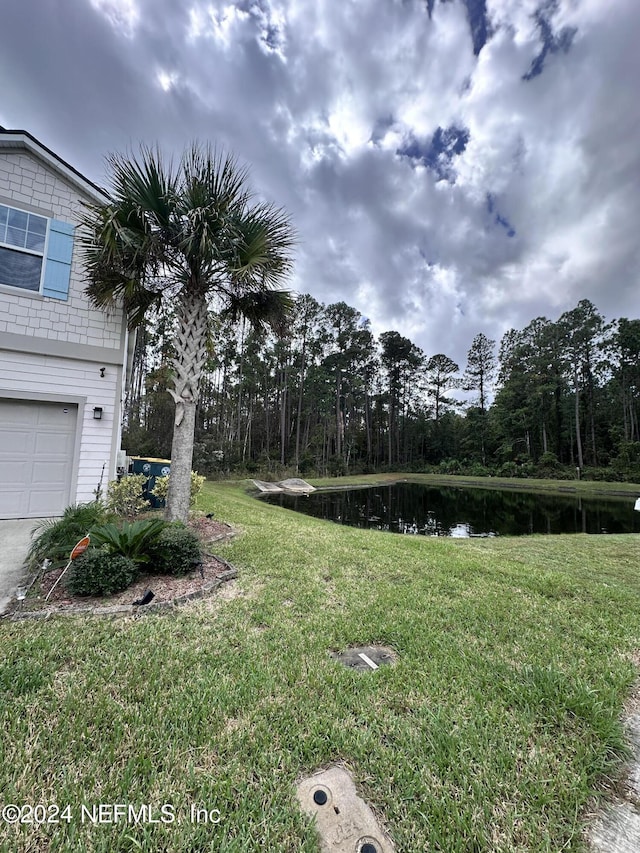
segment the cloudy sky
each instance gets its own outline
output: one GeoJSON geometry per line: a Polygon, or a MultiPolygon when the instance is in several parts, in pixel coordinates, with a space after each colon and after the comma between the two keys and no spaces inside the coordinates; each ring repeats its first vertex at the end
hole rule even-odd
{"type": "Polygon", "coordinates": [[[291,287],[325,302],[344,300],[369,318],[376,333],[393,328],[413,340],[429,355],[442,351],[464,365],[471,338],[480,331],[495,339],[541,315],[554,319],[587,297],[608,317],[640,317],[640,3],[636,0],[176,0],[3,0],[0,34],[0,126],[26,129],[92,180],[106,184],[105,153],[135,149],[141,140],[178,153],[193,139],[217,141],[250,166],[253,187],[289,212],[301,238],[291,287]]]}

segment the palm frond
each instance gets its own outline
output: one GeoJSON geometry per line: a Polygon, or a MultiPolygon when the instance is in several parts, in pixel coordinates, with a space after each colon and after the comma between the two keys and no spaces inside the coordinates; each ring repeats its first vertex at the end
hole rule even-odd
{"type": "Polygon", "coordinates": [[[116,205],[119,209],[128,213],[130,227],[139,230],[143,223],[166,227],[170,225],[179,184],[171,159],[166,164],[159,149],[142,145],[139,157],[114,154],[107,157],[112,174],[112,196],[116,205]]]}
{"type": "Polygon", "coordinates": [[[298,240],[288,217],[282,210],[271,205],[260,203],[245,213],[243,217],[235,222],[235,226],[238,236],[232,261],[233,267],[233,278],[244,286],[253,289],[261,289],[265,286],[272,287],[278,284],[290,271],[292,264],[292,250],[298,240]]]}
{"type": "Polygon", "coordinates": [[[245,319],[257,330],[272,329],[277,335],[282,336],[286,334],[295,302],[294,295],[290,291],[264,289],[260,291],[232,295],[229,300],[228,305],[222,313],[222,317],[228,317],[234,322],[241,318],[245,319]]]}
{"type": "Polygon", "coordinates": [[[251,204],[251,193],[247,186],[248,171],[233,157],[214,148],[194,143],[183,155],[178,165],[164,159],[157,148],[142,147],[138,156],[111,155],[108,160],[111,176],[111,200],[105,204],[87,204],[81,219],[81,249],[88,276],[87,292],[93,305],[109,311],[123,304],[131,327],[140,324],[149,308],[161,300],[163,291],[173,295],[185,287],[202,295],[219,293],[228,305],[231,298],[242,300],[249,295],[276,289],[290,269],[295,235],[285,212],[264,203],[251,204]]]}

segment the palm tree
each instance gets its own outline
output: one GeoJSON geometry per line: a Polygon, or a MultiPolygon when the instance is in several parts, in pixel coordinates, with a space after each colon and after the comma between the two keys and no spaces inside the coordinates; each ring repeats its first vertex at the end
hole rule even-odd
{"type": "Polygon", "coordinates": [[[291,269],[295,235],[286,213],[265,202],[255,201],[247,186],[247,171],[232,157],[194,143],[182,156],[177,166],[164,160],[158,149],[142,147],[139,157],[110,156],[107,161],[111,175],[110,202],[89,204],[81,217],[83,258],[89,279],[86,291],[93,305],[108,310],[123,304],[130,330],[143,323],[148,309],[166,298],[175,303],[177,323],[171,394],[176,404],[171,460],[171,476],[166,515],[169,520],[186,520],[188,514],[195,420],[201,375],[210,350],[210,311],[230,313],[234,317],[244,316],[256,326],[267,325],[281,333],[294,301],[289,292],[276,289],[291,269]]]}

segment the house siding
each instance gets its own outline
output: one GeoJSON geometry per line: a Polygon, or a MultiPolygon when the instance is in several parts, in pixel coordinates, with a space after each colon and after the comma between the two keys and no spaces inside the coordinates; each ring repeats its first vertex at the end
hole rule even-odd
{"type": "MultiPolygon", "coordinates": [[[[122,348],[122,315],[119,311],[111,315],[90,306],[84,292],[85,284],[76,240],[74,244],[68,299],[64,301],[32,294],[0,286],[0,331],[27,334],[45,338],[97,345],[117,349],[122,348]]],[[[85,199],[69,182],[51,172],[32,155],[26,152],[1,151],[0,156],[0,202],[12,205],[75,225],[85,199]]]]}
{"type": "MultiPolygon", "coordinates": [[[[125,325],[122,310],[107,314],[90,306],[84,291],[86,285],[76,239],[73,250],[68,298],[64,301],[0,285],[0,397],[12,399],[46,399],[77,403],[80,409],[81,434],[78,438],[78,456],[73,465],[77,474],[72,485],[72,501],[81,502],[92,500],[106,462],[102,487],[115,477],[116,451],[119,447],[123,366],[126,341],[125,325]],[[102,420],[94,420],[93,410],[97,405],[103,409],[102,420]]],[[[82,187],[54,171],[46,161],[25,150],[9,148],[0,150],[0,202],[76,225],[83,201],[89,200],[82,187]]]]}
{"type": "Polygon", "coordinates": [[[0,397],[11,398],[17,395],[25,399],[39,399],[39,395],[45,393],[61,401],[76,401],[78,397],[85,398],[84,411],[79,414],[82,428],[75,498],[78,503],[92,500],[102,472],[102,466],[106,462],[103,485],[106,490],[107,478],[113,478],[115,472],[111,463],[113,431],[118,426],[119,410],[114,411],[113,401],[119,394],[122,372],[121,367],[109,366],[105,369],[105,377],[101,379],[99,367],[96,363],[54,357],[12,353],[0,350],[0,397]],[[103,409],[102,420],[93,419],[93,409],[98,406],[103,409]]]}

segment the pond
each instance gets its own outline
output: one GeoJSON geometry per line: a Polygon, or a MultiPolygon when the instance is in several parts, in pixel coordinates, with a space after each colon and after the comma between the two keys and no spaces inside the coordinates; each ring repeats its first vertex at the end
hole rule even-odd
{"type": "Polygon", "coordinates": [[[640,512],[634,511],[634,496],[619,498],[581,497],[574,495],[555,495],[483,488],[436,487],[410,483],[398,483],[389,486],[313,492],[309,496],[280,493],[262,497],[268,502],[320,518],[352,526],[416,535],[460,537],[507,535],[578,533],[640,533],[640,512]]]}

